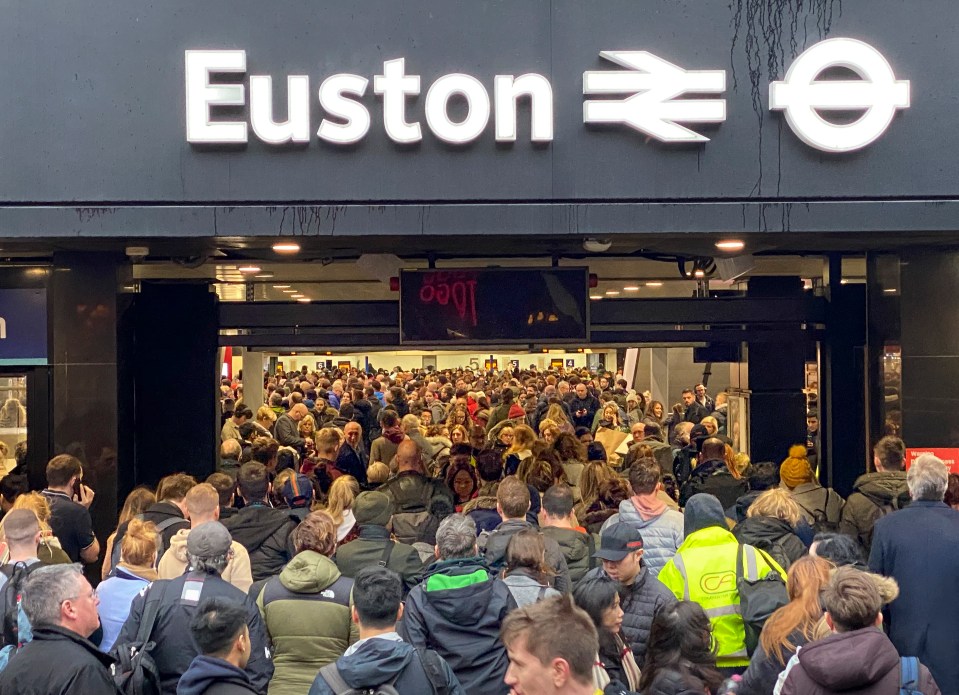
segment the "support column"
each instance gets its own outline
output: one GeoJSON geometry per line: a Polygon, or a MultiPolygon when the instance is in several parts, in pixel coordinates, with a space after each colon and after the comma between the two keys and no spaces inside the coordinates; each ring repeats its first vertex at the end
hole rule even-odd
{"type": "Polygon", "coordinates": [[[668,349],[663,347],[659,347],[649,349],[651,363],[650,366],[650,389],[653,400],[657,400],[663,403],[665,411],[668,413],[671,405],[669,398],[670,394],[669,387],[668,354],[668,349]]]}
{"type": "Polygon", "coordinates": [[[258,352],[244,351],[243,358],[243,390],[244,402],[255,414],[257,410],[264,401],[263,374],[264,353],[258,352]]]}
{"type": "Polygon", "coordinates": [[[90,510],[96,535],[103,542],[115,526],[118,503],[117,474],[118,448],[117,316],[119,275],[129,273],[129,267],[120,256],[98,253],[54,253],[49,295],[49,311],[51,330],[50,364],[52,373],[51,416],[54,454],[67,453],[75,456],[83,463],[85,481],[95,490],[95,498],[90,510]]]}
{"type": "MultiPolygon", "coordinates": [[[[805,442],[806,436],[804,383],[804,367],[807,344],[803,342],[748,342],[748,375],[751,392],[750,407],[750,456],[752,461],[782,461],[788,453],[789,446],[805,442]]],[[[756,277],[749,280],[747,296],[767,298],[801,296],[803,289],[801,280],[796,277],[756,277]]]]}

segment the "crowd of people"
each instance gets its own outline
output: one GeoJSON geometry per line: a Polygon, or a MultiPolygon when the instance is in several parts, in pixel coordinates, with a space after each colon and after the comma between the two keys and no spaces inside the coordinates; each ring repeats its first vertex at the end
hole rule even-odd
{"type": "Polygon", "coordinates": [[[403,372],[292,373],[267,377],[265,403],[244,403],[242,383],[223,380],[220,463],[202,482],[182,472],[128,494],[112,534],[98,539],[87,511],[94,497],[77,459],[64,453],[49,460],[44,491],[28,491],[14,473],[0,480],[0,608],[3,625],[0,692],[327,695],[361,692],[475,695],[592,695],[602,692],[662,695],[959,692],[959,661],[953,658],[952,628],[959,623],[959,479],[934,455],[922,455],[905,471],[905,445],[891,435],[874,444],[873,471],[860,476],[847,499],[820,484],[813,443],[784,443],[784,460],[752,462],[727,437],[726,395],[695,384],[669,409],[612,373],[554,372],[475,373],[469,370],[403,372]]]}

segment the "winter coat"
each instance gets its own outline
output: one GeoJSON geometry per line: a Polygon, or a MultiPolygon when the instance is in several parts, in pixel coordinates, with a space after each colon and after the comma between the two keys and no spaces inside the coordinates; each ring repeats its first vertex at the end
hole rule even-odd
{"type": "Polygon", "coordinates": [[[542,527],[541,531],[545,537],[553,539],[558,545],[565,559],[571,583],[574,587],[597,562],[592,557],[591,547],[595,548],[595,542],[591,542],[591,538],[589,534],[578,530],[558,527],[542,527]]]}
{"type": "Polygon", "coordinates": [[[595,397],[587,393],[586,397],[582,399],[575,396],[569,401],[569,411],[572,415],[571,419],[574,427],[583,427],[590,428],[592,424],[596,414],[600,409],[600,403],[595,397]],[[582,410],[586,413],[581,416],[577,416],[577,412],[582,410]]]}
{"type": "MultiPolygon", "coordinates": [[[[398,448],[399,443],[394,443],[382,436],[380,436],[372,441],[370,449],[370,462],[381,462],[390,466],[398,448]]],[[[391,471],[395,469],[391,465],[391,471]]]]}
{"type": "Polygon", "coordinates": [[[807,548],[796,534],[793,528],[786,522],[777,518],[756,516],[748,518],[736,525],[732,532],[740,543],[751,545],[767,553],[785,570],[801,557],[807,553],[807,548]]]}
{"type": "Polygon", "coordinates": [[[737,499],[735,503],[726,509],[725,513],[727,518],[738,524],[740,522],[746,519],[748,510],[752,504],[764,491],[757,490],[753,491],[751,490],[737,499]]]}
{"type": "Polygon", "coordinates": [[[223,521],[224,526],[229,530],[234,541],[240,544],[248,551],[252,577],[256,581],[278,574],[294,553],[290,539],[290,535],[296,524],[286,511],[268,507],[261,503],[246,506],[235,515],[223,521]]]}
{"type": "MultiPolygon", "coordinates": [[[[506,564],[506,552],[510,539],[521,530],[537,528],[525,520],[508,520],[503,522],[487,536],[484,548],[485,560],[490,569],[496,572],[504,568],[506,564]]],[[[553,585],[559,592],[568,593],[572,590],[569,573],[564,556],[557,542],[551,538],[544,537],[546,552],[546,563],[554,572],[553,585]]]]}
{"type": "Polygon", "coordinates": [[[612,518],[604,529],[615,523],[626,523],[640,531],[643,539],[643,559],[653,576],[657,576],[662,568],[675,554],[684,539],[684,517],[682,513],[668,508],[660,515],[649,519],[644,519],[630,499],[620,503],[618,516],[612,518]]]}
{"type": "Polygon", "coordinates": [[[717,460],[703,461],[693,469],[689,479],[682,487],[680,495],[680,506],[685,507],[686,503],[693,495],[701,493],[711,494],[718,498],[725,509],[735,504],[737,500],[748,492],[748,486],[745,480],[735,478],[728,469],[724,460],[717,460]]]}
{"type": "Polygon", "coordinates": [[[858,477],[854,485],[853,490],[842,510],[839,530],[858,539],[868,554],[872,543],[873,528],[878,518],[885,514],[909,505],[909,495],[905,471],[891,471],[869,473],[858,477]]]}
{"type": "MultiPolygon", "coordinates": [[[[182,519],[165,528],[161,534],[159,551],[161,555],[170,545],[172,538],[178,531],[190,528],[190,522],[184,518],[180,508],[170,502],[159,502],[150,505],[142,514],[143,520],[152,522],[157,525],[171,518],[182,519]]],[[[114,547],[118,546],[122,547],[122,541],[128,527],[128,521],[118,527],[114,539],[114,547]]]]}
{"type": "Polygon", "coordinates": [[[503,581],[508,587],[518,607],[531,604],[543,599],[561,595],[561,593],[546,583],[542,583],[532,576],[524,569],[519,569],[505,577],[503,581]]]}
{"type": "Polygon", "coordinates": [[[404,617],[398,627],[399,634],[414,647],[435,649],[448,663],[466,691],[472,695],[505,695],[510,691],[503,681],[509,664],[505,648],[498,636],[503,619],[517,605],[506,584],[491,577],[483,558],[471,557],[434,562],[430,567],[423,582],[413,589],[406,600],[404,617]]]}
{"type": "Polygon", "coordinates": [[[959,621],[959,512],[941,502],[917,500],[904,509],[881,518],[875,523],[869,566],[873,571],[896,580],[900,590],[898,598],[889,605],[886,613],[889,638],[900,654],[918,657],[930,669],[943,693],[959,693],[959,661],[956,657],[956,627],[959,621]]]}
{"type": "MultiPolygon", "coordinates": [[[[380,486],[379,491],[387,495],[392,502],[394,515],[405,513],[414,508],[421,509],[427,504],[426,510],[439,521],[455,512],[455,505],[452,492],[442,481],[431,479],[415,471],[404,471],[380,486]]],[[[424,542],[432,543],[436,539],[423,537],[424,542]]]]}
{"type": "MultiPolygon", "coordinates": [[[[340,657],[336,663],[340,675],[347,684],[358,691],[375,688],[394,679],[394,688],[400,693],[427,695],[433,692],[431,683],[416,649],[406,642],[373,637],[365,640],[357,645],[356,652],[340,657]]],[[[442,668],[448,688],[449,695],[467,695],[465,691],[447,663],[442,660],[442,668]]],[[[334,691],[327,683],[318,673],[308,695],[334,695],[334,691]]]]}
{"type": "Polygon", "coordinates": [[[256,692],[245,671],[222,659],[211,656],[198,655],[194,658],[189,667],[180,679],[177,689],[177,695],[240,695],[255,694],[256,692]]]}
{"type": "Polygon", "coordinates": [[[95,645],[75,632],[58,626],[34,627],[33,639],[18,651],[10,660],[7,666],[0,674],[0,692],[22,695],[77,695],[84,694],[108,695],[119,694],[109,670],[114,661],[112,657],[99,651],[95,645]]]}
{"type": "MultiPolygon", "coordinates": [[[[99,584],[97,588],[97,595],[99,599],[98,612],[103,633],[99,645],[101,651],[110,652],[130,612],[132,601],[143,589],[150,585],[152,580],[138,575],[127,566],[120,563],[109,578],[99,584]]],[[[151,567],[149,574],[154,575],[151,567]]]]}
{"type": "Polygon", "coordinates": [[[302,452],[305,441],[299,434],[298,422],[293,419],[288,413],[284,413],[277,418],[274,426],[275,438],[281,446],[290,446],[302,452]]]}
{"type": "Polygon", "coordinates": [[[269,688],[269,695],[300,695],[308,690],[318,670],[341,656],[349,646],[359,638],[357,627],[351,618],[353,580],[343,576],[330,559],[312,550],[304,550],[295,556],[279,575],[266,582],[256,602],[262,615],[273,646],[275,673],[269,688]]]}
{"type": "Polygon", "coordinates": [[[842,497],[832,489],[825,488],[817,482],[811,482],[797,486],[790,491],[792,498],[802,509],[804,518],[812,525],[817,521],[817,516],[823,521],[833,525],[833,529],[838,529],[843,507],[845,503],[842,497]]]}
{"type": "Polygon", "coordinates": [[[353,540],[337,547],[334,561],[344,576],[353,578],[360,569],[370,566],[375,566],[382,560],[387,543],[393,544],[385,567],[397,572],[404,580],[404,592],[412,589],[419,581],[424,569],[423,563],[416,549],[409,545],[391,540],[389,531],[385,527],[363,523],[359,528],[359,536],[353,540]]]}
{"type": "Polygon", "coordinates": [[[643,691],[643,695],[702,695],[706,691],[704,686],[700,686],[689,683],[679,672],[671,670],[666,670],[657,673],[651,684],[643,691]]]}
{"type": "MultiPolygon", "coordinates": [[[[640,571],[631,585],[623,587],[621,594],[621,607],[624,613],[622,627],[622,631],[631,647],[637,664],[644,664],[650,630],[654,617],[661,609],[670,607],[676,603],[676,598],[668,588],[649,572],[649,568],[643,562],[640,571]]],[[[601,566],[587,573],[586,579],[609,577],[601,566]]]]}
{"type": "MultiPolygon", "coordinates": [[[[157,571],[159,579],[172,579],[183,574],[187,566],[187,557],[186,546],[190,529],[181,529],[171,540],[170,546],[163,555],[158,565],[157,571]]],[[[229,559],[221,577],[232,584],[245,593],[250,589],[253,581],[249,555],[246,549],[234,540],[230,546],[234,556],[229,559]]]]}
{"type": "MultiPolygon", "coordinates": [[[[779,648],[779,654],[782,658],[782,664],[774,654],[767,653],[760,643],[752,655],[749,666],[743,674],[743,680],[740,687],[739,695],[766,695],[772,693],[780,674],[785,668],[795,651],[779,648]]],[[[799,629],[792,631],[788,638],[789,642],[796,647],[803,647],[809,642],[799,629]]]]}
{"type": "Polygon", "coordinates": [[[174,695],[181,675],[187,670],[198,652],[190,634],[190,623],[199,605],[209,598],[226,598],[244,606],[248,614],[247,625],[250,631],[250,659],[245,670],[258,693],[265,693],[274,671],[273,663],[267,655],[268,640],[264,624],[254,602],[238,589],[216,575],[193,572],[187,573],[173,580],[158,580],[143,594],[137,596],[132,603],[130,614],[117,640],[117,645],[135,641],[146,601],[161,601],[151,640],[157,642],[152,654],[160,675],[162,695],[174,695]],[[186,591],[188,582],[200,592],[198,596],[186,591]]]}
{"type": "MultiPolygon", "coordinates": [[[[807,645],[799,650],[797,663],[788,671],[781,690],[781,695],[824,695],[854,692],[858,695],[888,695],[898,693],[900,681],[900,654],[881,630],[875,627],[868,627],[863,629],[831,635],[824,639],[807,645]]],[[[940,690],[929,671],[923,664],[919,666],[919,691],[927,695],[939,695],[940,690]]],[[[950,694],[956,690],[945,690],[950,694]]]]}

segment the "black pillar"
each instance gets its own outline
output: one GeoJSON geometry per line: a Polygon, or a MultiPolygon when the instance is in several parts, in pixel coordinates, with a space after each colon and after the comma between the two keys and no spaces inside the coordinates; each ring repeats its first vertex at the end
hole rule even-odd
{"type": "Polygon", "coordinates": [[[959,447],[959,396],[956,392],[956,385],[959,381],[959,323],[955,301],[959,293],[959,253],[952,251],[903,255],[900,268],[901,288],[900,302],[902,399],[902,435],[908,447],[959,447]]]}
{"type": "MultiPolygon", "coordinates": [[[[810,344],[806,342],[764,341],[748,342],[748,376],[750,393],[750,457],[752,461],[783,461],[791,445],[806,442],[804,379],[805,356],[810,344]]],[[[756,277],[749,280],[747,296],[770,298],[801,296],[803,291],[802,281],[796,277],[756,277]]]]}
{"type": "Polygon", "coordinates": [[[69,453],[80,459],[84,469],[84,479],[97,493],[90,509],[96,535],[102,542],[115,527],[117,511],[118,417],[117,388],[117,293],[119,284],[128,267],[118,255],[86,253],[55,253],[49,288],[49,322],[51,326],[50,364],[52,393],[50,403],[52,427],[52,454],[69,453]]]}
{"type": "Polygon", "coordinates": [[[866,470],[868,432],[866,386],[866,284],[841,285],[841,258],[837,255],[828,259],[825,288],[827,301],[826,330],[821,347],[821,362],[819,403],[820,439],[820,479],[823,485],[831,486],[844,496],[848,496],[857,477],[866,470]]]}
{"type": "Polygon", "coordinates": [[[143,282],[139,293],[125,311],[123,353],[130,364],[124,366],[124,402],[133,403],[133,412],[125,430],[131,434],[123,449],[132,451],[133,467],[123,481],[123,492],[136,484],[155,485],[160,478],[171,473],[186,472],[202,480],[215,470],[218,440],[216,359],[218,338],[217,298],[207,283],[179,283],[143,282]]]}

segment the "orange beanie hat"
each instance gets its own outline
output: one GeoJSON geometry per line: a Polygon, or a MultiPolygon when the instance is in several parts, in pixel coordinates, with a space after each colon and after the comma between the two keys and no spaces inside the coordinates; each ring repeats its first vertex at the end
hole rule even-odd
{"type": "Polygon", "coordinates": [[[790,488],[794,488],[802,484],[813,481],[814,475],[807,457],[807,451],[805,445],[792,445],[789,450],[789,455],[782,463],[780,469],[780,478],[782,483],[790,488]]]}

